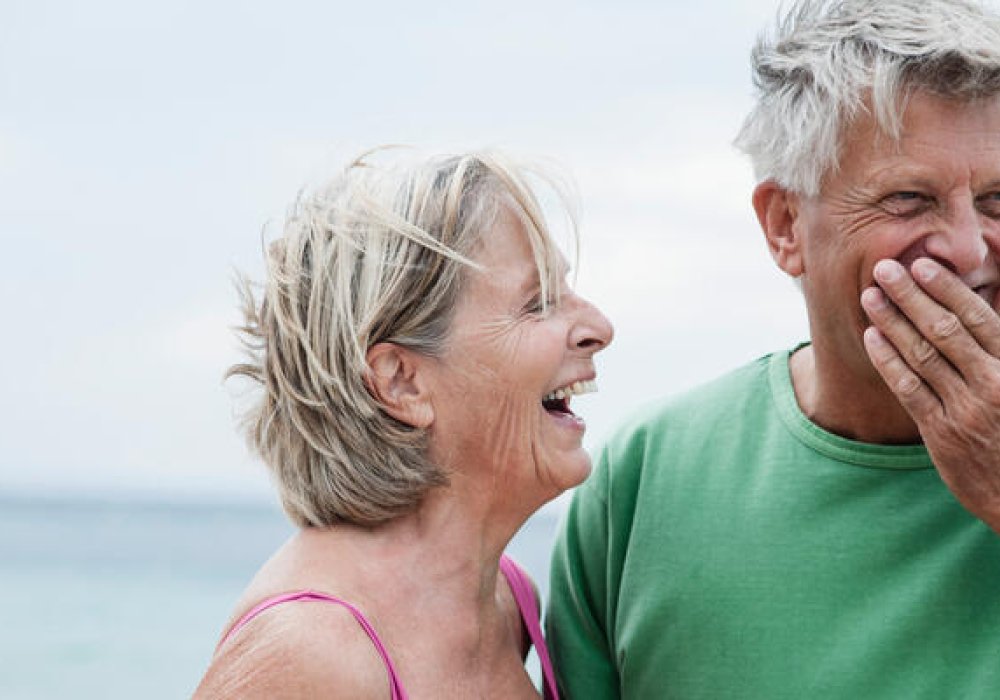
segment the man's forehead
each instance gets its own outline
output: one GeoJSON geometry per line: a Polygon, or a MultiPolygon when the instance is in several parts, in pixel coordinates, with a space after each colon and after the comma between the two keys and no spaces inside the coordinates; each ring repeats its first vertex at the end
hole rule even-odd
{"type": "Polygon", "coordinates": [[[842,135],[838,170],[848,169],[872,158],[899,158],[904,161],[909,154],[924,147],[951,152],[960,149],[976,152],[993,152],[1000,147],[1000,98],[971,101],[953,100],[917,92],[908,102],[897,133],[893,133],[869,111],[864,111],[847,124],[842,135]]]}
{"type": "Polygon", "coordinates": [[[970,99],[953,98],[918,89],[906,93],[898,102],[895,109],[890,111],[877,108],[870,97],[863,99],[860,107],[852,118],[843,122],[841,140],[845,143],[858,139],[868,140],[877,139],[892,143],[908,138],[914,129],[934,124],[942,126],[954,126],[956,120],[966,121],[970,115],[986,115],[992,110],[1000,109],[1000,94],[992,96],[970,99]]]}

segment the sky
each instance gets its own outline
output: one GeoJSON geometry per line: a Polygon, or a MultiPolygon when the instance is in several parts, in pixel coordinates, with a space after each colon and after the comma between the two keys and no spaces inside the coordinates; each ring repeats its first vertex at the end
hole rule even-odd
{"type": "Polygon", "coordinates": [[[223,372],[241,357],[231,329],[239,320],[233,277],[236,269],[260,277],[262,241],[279,232],[284,212],[299,190],[326,177],[358,152],[382,144],[410,144],[431,152],[497,147],[549,162],[575,179],[582,211],[578,291],[596,303],[616,325],[616,341],[598,360],[600,393],[574,400],[574,409],[587,419],[591,447],[640,405],[681,391],[807,336],[799,292],[771,261],[749,202],[754,181],[748,161],[730,144],[753,99],[748,55],[754,38],[775,16],[777,0],[570,2],[414,2],[249,1],[5,0],[0,11],[0,286],[4,329],[0,355],[0,493],[109,494],[208,500],[270,499],[266,470],[248,452],[236,427],[240,388],[222,383],[223,372]]]}

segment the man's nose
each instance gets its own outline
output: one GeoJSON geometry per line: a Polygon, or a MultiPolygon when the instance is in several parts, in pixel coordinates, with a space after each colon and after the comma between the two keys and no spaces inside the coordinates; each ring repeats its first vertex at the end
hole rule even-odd
{"type": "Polygon", "coordinates": [[[989,250],[984,234],[982,215],[978,210],[973,197],[964,197],[959,201],[953,202],[946,221],[925,242],[926,253],[961,276],[979,269],[986,259],[989,250]]]}

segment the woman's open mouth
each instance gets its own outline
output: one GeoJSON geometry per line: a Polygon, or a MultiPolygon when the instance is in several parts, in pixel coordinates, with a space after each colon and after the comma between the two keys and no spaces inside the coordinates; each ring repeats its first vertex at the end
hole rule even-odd
{"type": "Polygon", "coordinates": [[[555,390],[546,395],[542,400],[542,405],[549,414],[575,416],[570,407],[570,396],[597,392],[597,382],[593,380],[576,381],[576,382],[555,390]]]}

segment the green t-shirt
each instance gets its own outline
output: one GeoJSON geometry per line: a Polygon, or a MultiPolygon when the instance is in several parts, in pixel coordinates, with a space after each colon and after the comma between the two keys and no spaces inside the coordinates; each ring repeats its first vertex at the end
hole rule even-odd
{"type": "Polygon", "coordinates": [[[814,426],[796,406],[786,352],[766,357],[639,417],[608,442],[596,457],[594,475],[575,493],[553,554],[548,630],[557,672],[568,700],[605,698],[756,699],[803,698],[1000,699],[1000,537],[966,512],[946,489],[922,446],[880,446],[849,441],[814,426]]]}

